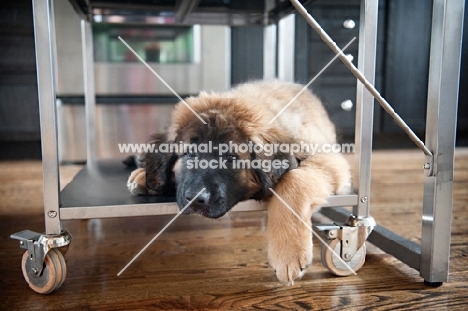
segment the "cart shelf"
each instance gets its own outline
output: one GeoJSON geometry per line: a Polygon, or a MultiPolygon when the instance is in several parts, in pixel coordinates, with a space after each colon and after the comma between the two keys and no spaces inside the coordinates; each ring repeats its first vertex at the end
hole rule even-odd
{"type": "Polygon", "coordinates": [[[120,160],[99,160],[85,166],[63,190],[61,193],[61,202],[60,215],[61,219],[82,219],[112,217],[120,217],[125,215],[134,216],[147,214],[149,208],[154,211],[150,214],[170,214],[177,213],[178,209],[175,197],[150,196],[140,195],[136,196],[131,194],[126,187],[126,182],[132,170],[126,167],[120,160]]]}
{"type": "MultiPolygon", "coordinates": [[[[168,197],[130,194],[126,186],[126,182],[131,172],[120,160],[98,160],[84,167],[64,189],[61,193],[60,219],[64,220],[71,219],[85,219],[100,218],[175,214],[179,212],[175,197],[168,197]]],[[[331,196],[323,207],[356,205],[358,199],[356,194],[340,195],[331,196]]],[[[264,210],[263,204],[253,200],[248,200],[234,206],[233,211],[249,211],[264,210]]]]}
{"type": "Polygon", "coordinates": [[[85,166],[64,189],[61,194],[61,207],[64,208],[82,206],[80,207],[115,205],[135,205],[149,203],[161,203],[176,202],[175,197],[148,196],[142,195],[131,195],[126,186],[126,182],[130,174],[133,169],[126,167],[120,160],[99,160],[85,166]]]}
{"type": "MultiPolygon", "coordinates": [[[[130,174],[132,169],[126,167],[121,160],[98,160],[84,167],[64,189],[61,194],[60,219],[64,220],[71,219],[84,219],[117,217],[140,216],[171,214],[176,214],[179,210],[175,197],[169,197],[142,195],[131,195],[126,186],[126,182],[130,174]]],[[[263,206],[261,203],[251,200],[238,204],[234,209],[235,211],[254,210],[262,210],[263,206]]]]}

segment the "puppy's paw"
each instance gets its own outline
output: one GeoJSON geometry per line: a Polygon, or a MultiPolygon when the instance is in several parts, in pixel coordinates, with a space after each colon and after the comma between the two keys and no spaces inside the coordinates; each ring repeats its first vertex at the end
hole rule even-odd
{"type": "Polygon", "coordinates": [[[302,278],[306,271],[306,268],[311,265],[313,256],[312,249],[312,238],[309,232],[302,232],[307,237],[300,238],[294,235],[287,239],[288,235],[284,236],[279,235],[275,237],[270,237],[268,245],[268,253],[269,263],[275,272],[279,281],[288,285],[293,285],[295,280],[302,278]]]}
{"type": "Polygon", "coordinates": [[[134,170],[129,177],[127,183],[127,187],[130,192],[134,195],[145,194],[147,193],[146,186],[146,173],[145,169],[141,168],[137,168],[139,169],[134,170]]]}
{"type": "Polygon", "coordinates": [[[352,181],[346,181],[337,189],[336,194],[339,195],[344,195],[353,193],[353,188],[351,182],[352,181]]]}

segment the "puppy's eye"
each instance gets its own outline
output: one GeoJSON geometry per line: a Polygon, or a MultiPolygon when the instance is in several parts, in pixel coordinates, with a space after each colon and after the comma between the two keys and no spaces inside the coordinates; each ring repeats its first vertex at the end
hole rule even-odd
{"type": "Polygon", "coordinates": [[[235,160],[236,158],[236,156],[232,154],[227,154],[223,156],[225,157],[224,158],[229,162],[231,162],[235,160]]]}
{"type": "Polygon", "coordinates": [[[191,151],[187,152],[188,159],[189,158],[193,158],[197,157],[197,154],[194,152],[191,151]]]}

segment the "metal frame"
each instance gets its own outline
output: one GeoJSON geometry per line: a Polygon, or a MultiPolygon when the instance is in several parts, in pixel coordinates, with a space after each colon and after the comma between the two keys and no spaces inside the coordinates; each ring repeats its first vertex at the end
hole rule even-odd
{"type": "MultiPolygon", "coordinates": [[[[456,0],[434,0],[434,8],[431,52],[427,125],[426,136],[427,146],[419,140],[409,128],[403,128],[427,156],[422,235],[422,243],[420,247],[379,226],[370,235],[369,240],[414,268],[419,269],[423,278],[432,285],[448,280],[448,267],[452,197],[453,161],[462,29],[464,1],[456,0]],[[440,113],[441,103],[444,103],[444,113],[440,113]]],[[[33,0],[33,6],[42,143],[44,192],[45,237],[61,235],[61,220],[169,214],[177,211],[176,203],[140,204],[138,210],[130,209],[131,205],[88,207],[75,206],[60,210],[60,194],[57,137],[55,77],[56,73],[55,30],[52,0],[33,0]]],[[[358,83],[357,99],[358,107],[356,127],[358,138],[357,143],[360,154],[360,179],[358,194],[330,197],[328,206],[354,205],[353,213],[359,218],[369,217],[370,169],[372,142],[373,96],[377,99],[386,111],[390,113],[399,125],[405,126],[404,122],[372,86],[374,80],[378,0],[362,0],[359,57],[359,72],[341,52],[340,58],[363,84],[358,83]]],[[[95,106],[91,27],[88,20],[82,20],[82,38],[86,94],[88,161],[87,169],[91,169],[96,155],[94,120],[95,106]]],[[[323,213],[333,218],[340,218],[347,212],[324,208],[323,213]]],[[[261,206],[239,205],[236,210],[259,210],[261,206]]],[[[333,41],[320,33],[334,51],[340,53],[333,41]]],[[[265,58],[270,66],[264,72],[270,74],[277,68],[265,58]]],[[[299,13],[309,15],[298,1],[299,13]]],[[[265,48],[276,43],[265,40],[265,48]]],[[[265,33],[276,32],[276,25],[265,33]]]]}
{"type": "Polygon", "coordinates": [[[463,26],[464,1],[458,0],[435,0],[433,6],[433,23],[431,38],[429,85],[426,127],[426,142],[428,147],[434,155],[430,174],[426,174],[424,185],[424,191],[422,225],[421,260],[420,272],[422,277],[429,282],[443,282],[448,280],[448,271],[450,252],[450,245],[452,210],[452,199],[454,152],[457,118],[457,109],[459,85],[459,77],[461,57],[461,46],[463,26]]]}
{"type": "MultiPolygon", "coordinates": [[[[369,237],[369,241],[419,271],[426,284],[433,286],[439,286],[448,280],[449,268],[454,158],[458,97],[464,6],[464,0],[434,0],[432,26],[426,131],[426,145],[419,139],[373,87],[367,74],[373,75],[375,60],[363,54],[370,52],[375,53],[377,25],[378,0],[361,0],[361,21],[360,38],[364,38],[359,47],[359,64],[362,74],[356,72],[354,66],[341,57],[343,61],[362,84],[358,83],[357,102],[358,106],[356,129],[361,135],[362,140],[358,148],[360,152],[359,200],[358,205],[353,208],[353,213],[359,217],[369,217],[370,169],[372,138],[373,96],[377,99],[385,110],[392,116],[397,123],[426,155],[424,190],[421,245],[420,246],[378,225],[369,237]],[[369,22],[374,32],[366,26],[369,22]],[[364,86],[369,92],[363,93],[364,86]],[[442,102],[445,110],[442,114],[442,102]]],[[[322,213],[333,219],[342,219],[348,212],[341,210],[334,211],[324,209],[322,213]]]]}
{"type": "MultiPolygon", "coordinates": [[[[85,207],[80,206],[63,208],[61,212],[61,220],[74,220],[81,219],[104,218],[123,217],[146,216],[164,215],[171,214],[177,214],[179,210],[177,203],[169,203],[142,204],[128,205],[89,206],[85,207]]],[[[327,203],[322,207],[331,207],[353,205],[357,204],[358,199],[357,195],[337,195],[329,198],[327,203]]],[[[236,205],[232,210],[237,212],[242,211],[252,211],[265,210],[262,204],[256,201],[246,201],[236,205]]]]}
{"type": "MultiPolygon", "coordinates": [[[[357,166],[359,170],[358,191],[358,204],[353,207],[353,214],[358,217],[370,217],[370,211],[371,164],[372,154],[373,127],[374,109],[374,97],[370,93],[365,91],[364,85],[359,81],[357,81],[356,106],[356,111],[355,146],[359,162],[357,166]]],[[[372,85],[375,83],[376,51],[377,47],[378,1],[368,0],[361,0],[361,7],[359,37],[358,68],[372,85]]]]}
{"type": "Polygon", "coordinates": [[[278,21],[278,43],[277,47],[278,53],[278,70],[277,75],[279,79],[283,81],[294,82],[294,52],[295,46],[294,42],[295,34],[295,16],[296,15],[292,14],[278,21]]]}
{"type": "Polygon", "coordinates": [[[93,47],[93,42],[92,27],[90,21],[84,18],[81,21],[81,31],[83,66],[85,104],[86,126],[86,134],[87,160],[87,165],[92,165],[93,161],[97,159],[97,155],[96,120],[96,106],[95,81],[93,47]]]}
{"type": "Polygon", "coordinates": [[[41,133],[43,176],[43,188],[45,223],[46,235],[57,235],[61,233],[61,227],[59,211],[60,203],[60,188],[59,173],[58,146],[56,101],[56,64],[55,27],[52,0],[33,0],[33,8],[37,74],[41,133]]]}

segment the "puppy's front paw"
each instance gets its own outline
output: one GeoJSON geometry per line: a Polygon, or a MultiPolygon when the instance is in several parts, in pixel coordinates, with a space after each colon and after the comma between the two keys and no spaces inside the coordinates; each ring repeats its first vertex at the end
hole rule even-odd
{"type": "Polygon", "coordinates": [[[337,189],[336,194],[339,195],[344,195],[353,193],[353,189],[352,185],[350,181],[346,181],[337,189]]]}
{"type": "Polygon", "coordinates": [[[293,285],[295,280],[300,279],[305,273],[307,267],[311,265],[313,256],[312,249],[312,238],[310,232],[306,231],[302,232],[302,237],[298,236],[297,233],[293,235],[284,235],[281,233],[269,238],[268,251],[269,264],[274,270],[279,281],[288,285],[293,285]]]}
{"type": "Polygon", "coordinates": [[[145,169],[141,168],[138,168],[131,173],[127,182],[127,187],[130,192],[134,195],[145,194],[147,193],[146,186],[146,173],[145,169]]]}

